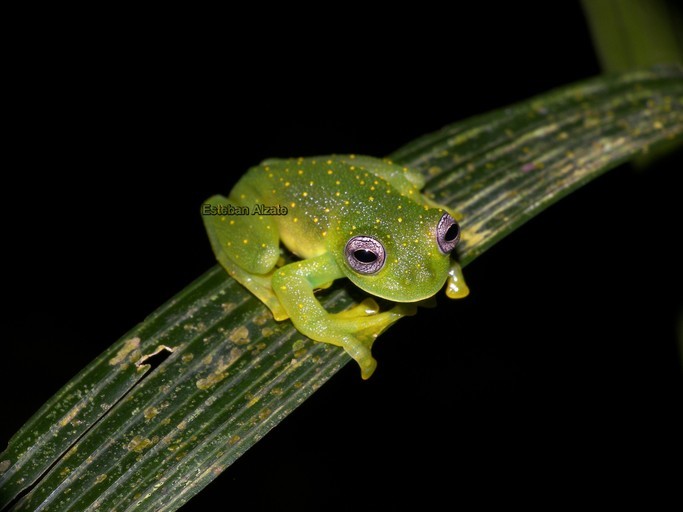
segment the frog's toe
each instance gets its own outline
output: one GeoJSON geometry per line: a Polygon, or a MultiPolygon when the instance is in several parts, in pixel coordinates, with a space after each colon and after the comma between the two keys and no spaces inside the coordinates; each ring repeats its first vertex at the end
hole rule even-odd
{"type": "Polygon", "coordinates": [[[359,361],[359,365],[361,370],[361,376],[364,381],[370,378],[374,372],[377,366],[376,360],[371,356],[366,360],[362,362],[359,361]]]}
{"type": "Polygon", "coordinates": [[[366,346],[360,341],[353,337],[349,336],[344,341],[342,345],[347,354],[357,362],[361,370],[361,375],[363,379],[368,379],[373,373],[377,365],[376,361],[372,356],[370,348],[366,346]]]}
{"type": "Polygon", "coordinates": [[[353,318],[364,317],[378,314],[380,310],[378,303],[373,298],[366,298],[358,305],[336,314],[336,317],[344,319],[353,318]]]}

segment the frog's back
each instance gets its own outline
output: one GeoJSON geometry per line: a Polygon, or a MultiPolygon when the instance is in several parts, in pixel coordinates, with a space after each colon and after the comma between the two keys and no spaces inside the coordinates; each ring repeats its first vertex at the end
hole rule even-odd
{"type": "Polygon", "coordinates": [[[362,198],[369,198],[388,188],[403,195],[414,195],[418,199],[417,193],[423,185],[422,177],[413,171],[384,160],[372,157],[351,155],[335,155],[289,159],[269,159],[250,169],[246,178],[258,189],[265,200],[278,201],[284,205],[293,204],[302,211],[314,212],[317,208],[316,214],[325,213],[325,209],[336,210],[362,198]]]}
{"type": "Polygon", "coordinates": [[[337,226],[339,218],[353,218],[360,224],[376,221],[379,212],[393,201],[401,200],[421,204],[421,196],[418,192],[422,184],[419,175],[405,168],[377,158],[351,155],[325,156],[291,159],[269,159],[250,169],[243,179],[255,190],[258,202],[282,211],[286,208],[288,214],[275,216],[282,241],[291,250],[301,257],[313,257],[325,251],[325,241],[332,225],[337,226]]]}

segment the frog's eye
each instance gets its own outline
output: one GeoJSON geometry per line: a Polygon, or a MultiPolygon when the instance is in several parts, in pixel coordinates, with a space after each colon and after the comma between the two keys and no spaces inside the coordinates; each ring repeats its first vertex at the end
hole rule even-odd
{"type": "Polygon", "coordinates": [[[444,213],[439,222],[437,228],[437,242],[442,253],[447,254],[453,250],[457,244],[460,238],[460,228],[457,222],[448,213],[444,213]]]}
{"type": "Polygon", "coordinates": [[[385,260],[385,252],[384,248],[380,242],[374,238],[367,236],[357,236],[350,239],[347,243],[345,249],[345,253],[346,259],[351,268],[360,273],[365,274],[372,274],[376,273],[383,267],[385,260]]]}

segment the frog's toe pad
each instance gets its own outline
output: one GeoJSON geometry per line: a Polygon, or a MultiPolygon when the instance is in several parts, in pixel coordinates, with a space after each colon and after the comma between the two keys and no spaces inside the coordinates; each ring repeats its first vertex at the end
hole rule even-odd
{"type": "Polygon", "coordinates": [[[361,370],[361,376],[364,381],[370,378],[374,372],[377,366],[376,360],[371,356],[358,362],[361,370]]]}

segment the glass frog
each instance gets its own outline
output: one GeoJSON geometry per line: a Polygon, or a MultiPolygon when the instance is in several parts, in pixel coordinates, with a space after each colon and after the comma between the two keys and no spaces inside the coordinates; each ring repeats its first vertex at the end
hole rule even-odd
{"type": "Polygon", "coordinates": [[[341,346],[359,365],[363,379],[369,378],[377,367],[370,348],[378,335],[403,316],[415,314],[416,303],[432,298],[448,280],[446,292],[450,298],[461,298],[469,294],[458,265],[451,255],[461,236],[455,213],[419,193],[425,181],[417,172],[381,159],[350,154],[293,159],[270,159],[250,169],[236,184],[227,198],[217,195],[208,199],[202,208],[203,218],[216,257],[229,274],[248,289],[266,305],[278,321],[289,318],[301,333],[316,341],[341,346]],[[365,293],[397,303],[390,309],[382,312],[374,299],[368,298],[356,306],[338,313],[329,313],[317,299],[314,291],[327,287],[339,278],[347,278],[365,293]],[[280,266],[280,243],[300,259],[280,266]]]}

